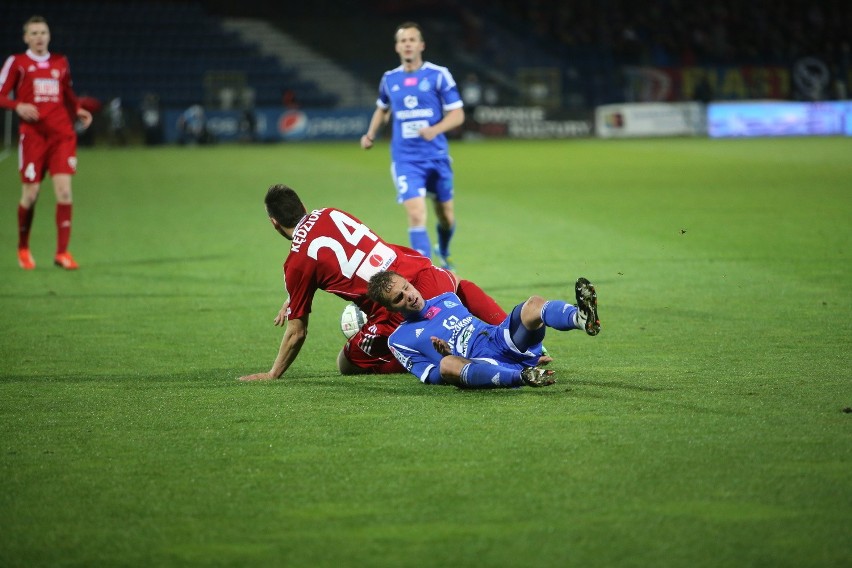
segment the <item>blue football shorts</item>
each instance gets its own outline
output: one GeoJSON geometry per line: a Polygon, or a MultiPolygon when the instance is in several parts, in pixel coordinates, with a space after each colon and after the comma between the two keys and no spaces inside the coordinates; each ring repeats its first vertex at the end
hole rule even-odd
{"type": "Polygon", "coordinates": [[[397,202],[401,203],[411,198],[429,196],[442,203],[453,199],[453,173],[450,158],[429,160],[414,162],[392,162],[391,167],[391,173],[393,181],[397,189],[397,202]]]}

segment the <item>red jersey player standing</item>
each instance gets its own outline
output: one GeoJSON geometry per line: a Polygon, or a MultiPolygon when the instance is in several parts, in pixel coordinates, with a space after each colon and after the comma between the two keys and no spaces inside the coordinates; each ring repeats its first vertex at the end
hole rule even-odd
{"type": "Polygon", "coordinates": [[[45,18],[33,15],[23,26],[23,40],[29,48],[25,53],[9,56],[0,71],[0,107],[15,110],[20,118],[19,139],[19,167],[22,183],[22,195],[18,210],[19,239],[18,246],[18,264],[25,270],[35,269],[35,263],[29,249],[29,237],[35,206],[44,174],[49,171],[52,178],[57,201],[56,209],[57,245],[54,263],[68,271],[79,267],[67,249],[70,237],[72,210],[71,176],[76,172],[76,136],[73,123],[77,118],[85,129],[91,124],[92,116],[90,112],[82,108],[73,90],[68,60],[65,56],[49,52],[50,33],[45,18]],[[15,99],[9,98],[14,90],[15,99]]]}
{"type": "Polygon", "coordinates": [[[387,338],[403,320],[401,314],[390,311],[367,297],[367,282],[374,273],[389,269],[402,273],[426,295],[432,297],[447,292],[455,292],[467,307],[481,319],[495,324],[503,321],[507,314],[495,301],[473,282],[460,279],[450,270],[435,267],[428,258],[409,248],[385,242],[358,219],[340,209],[324,208],[308,212],[295,191],[285,185],[275,185],[269,188],[265,200],[268,216],[277,232],[292,242],[284,267],[285,285],[289,296],[275,320],[275,325],[287,325],[278,354],[270,371],[239,377],[244,381],[277,379],[282,376],[296,358],[307,336],[309,315],[316,290],[321,289],[357,304],[368,317],[367,322],[344,346],[338,356],[338,369],[343,374],[374,373],[404,373],[405,369],[399,364],[388,348],[387,338]]]}

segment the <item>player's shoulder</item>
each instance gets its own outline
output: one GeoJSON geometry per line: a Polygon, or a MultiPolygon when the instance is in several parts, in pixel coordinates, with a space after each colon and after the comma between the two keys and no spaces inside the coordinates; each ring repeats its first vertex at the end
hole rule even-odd
{"type": "Polygon", "coordinates": [[[425,61],[421,67],[422,70],[430,71],[448,75],[451,74],[448,67],[439,65],[429,61],[425,61]]]}
{"type": "Polygon", "coordinates": [[[453,292],[448,291],[439,294],[430,299],[426,300],[426,304],[430,306],[438,305],[447,308],[452,308],[463,305],[459,297],[453,292]]]}
{"type": "Polygon", "coordinates": [[[27,60],[32,61],[27,55],[26,53],[22,52],[20,53],[14,53],[5,58],[4,68],[13,64],[20,65],[24,65],[27,60]]]}
{"type": "Polygon", "coordinates": [[[396,67],[388,70],[384,72],[383,77],[386,78],[399,74],[404,72],[404,69],[402,65],[400,65],[396,67]]]}

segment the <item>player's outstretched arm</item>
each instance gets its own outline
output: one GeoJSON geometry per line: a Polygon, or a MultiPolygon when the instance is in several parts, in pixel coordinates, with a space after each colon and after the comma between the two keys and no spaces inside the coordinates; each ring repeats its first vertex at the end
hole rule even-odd
{"type": "Polygon", "coordinates": [[[260,381],[277,379],[282,376],[297,357],[306,339],[308,326],[308,315],[303,316],[305,317],[289,320],[275,361],[269,372],[249,375],[238,378],[242,381],[260,381]]]}

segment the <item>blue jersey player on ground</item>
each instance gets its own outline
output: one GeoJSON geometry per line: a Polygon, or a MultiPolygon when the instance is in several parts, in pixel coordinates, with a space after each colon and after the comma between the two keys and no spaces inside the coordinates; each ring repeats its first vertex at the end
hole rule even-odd
{"type": "Polygon", "coordinates": [[[533,296],[515,308],[500,325],[490,325],[474,317],[455,294],[447,293],[425,300],[420,293],[407,279],[392,271],[376,273],[369,281],[368,294],[371,299],[405,316],[405,321],[390,335],[388,342],[392,352],[404,367],[426,384],[450,384],[463,388],[507,388],[525,385],[539,387],[554,384],[553,372],[536,366],[541,356],[546,327],[561,330],[582,329],[594,337],[600,331],[595,288],[586,278],[579,278],[575,283],[576,306],[560,300],[546,300],[539,296],[533,296]]]}
{"type": "Polygon", "coordinates": [[[426,225],[427,219],[426,196],[433,197],[437,219],[437,251],[443,268],[453,269],[450,257],[450,242],[455,229],[455,218],[453,206],[453,173],[445,133],[463,124],[465,119],[463,104],[456,83],[448,69],[423,60],[422,55],[425,45],[419,25],[413,22],[405,22],[398,27],[395,36],[395,49],[401,60],[400,66],[385,73],[380,82],[377,106],[366,133],[361,137],[361,148],[370,150],[380,129],[390,120],[392,124],[391,153],[391,174],[397,190],[397,200],[406,207],[411,247],[427,257],[431,257],[431,242],[426,225]]]}

